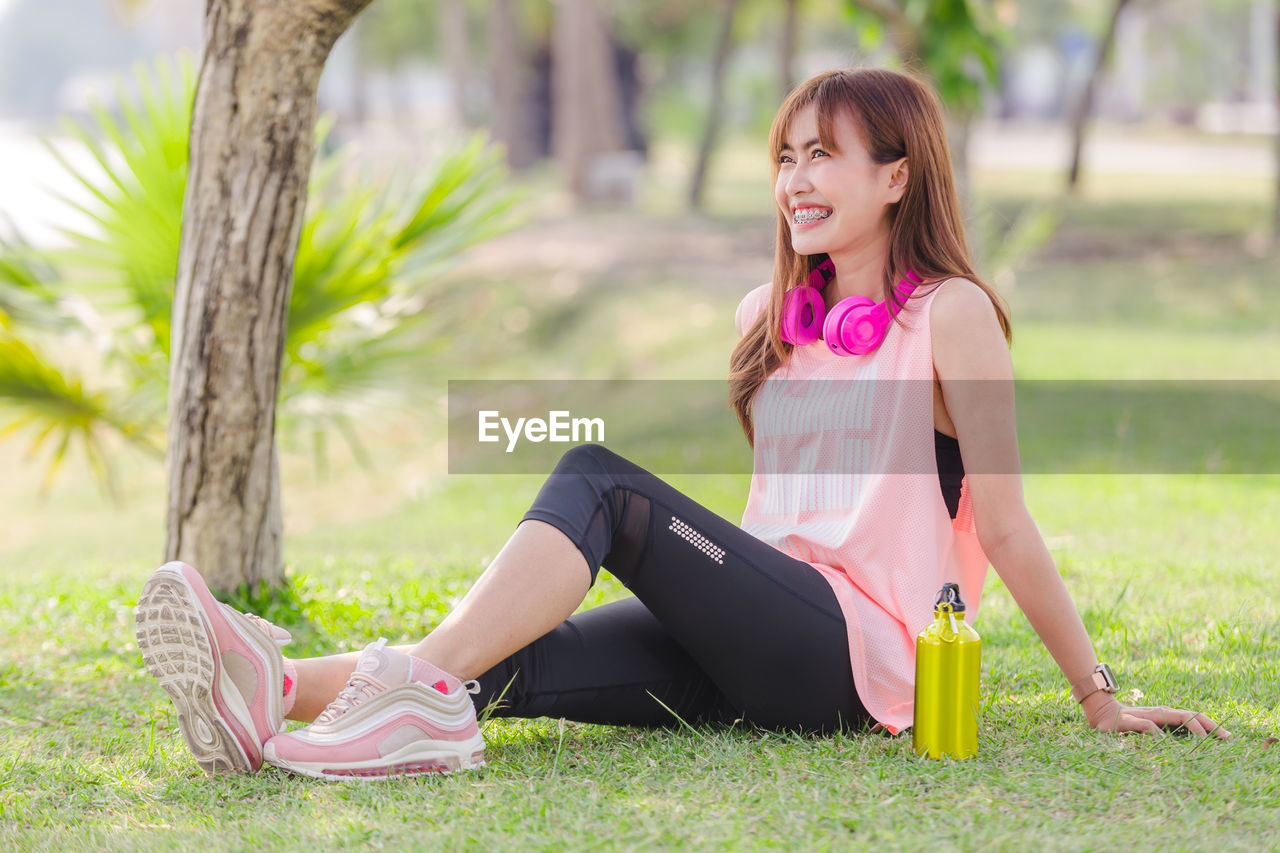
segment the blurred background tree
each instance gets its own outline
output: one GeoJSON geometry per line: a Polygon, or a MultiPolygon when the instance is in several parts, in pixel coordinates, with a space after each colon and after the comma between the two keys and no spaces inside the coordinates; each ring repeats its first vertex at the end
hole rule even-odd
{"type": "Polygon", "coordinates": [[[1072,141],[1071,157],[1067,175],[1067,188],[1070,193],[1078,188],[1086,121],[1092,109],[1098,80],[1111,55],[1120,21],[1131,0],[1114,0],[1088,77],[1072,108],[1070,122],[1072,141]]]}

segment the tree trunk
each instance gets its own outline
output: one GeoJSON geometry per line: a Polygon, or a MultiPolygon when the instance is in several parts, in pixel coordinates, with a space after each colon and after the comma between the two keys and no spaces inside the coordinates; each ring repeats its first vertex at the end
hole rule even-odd
{"type": "Polygon", "coordinates": [[[470,56],[468,19],[466,3],[462,0],[442,0],[439,8],[441,44],[449,76],[455,117],[460,127],[471,128],[475,126],[475,117],[469,101],[469,83],[474,73],[470,56]]]}
{"type": "Polygon", "coordinates": [[[1067,179],[1067,190],[1072,193],[1077,189],[1081,163],[1081,155],[1088,116],[1091,110],[1096,86],[1110,54],[1114,43],[1119,20],[1131,0],[1115,0],[1107,29],[1099,46],[1094,65],[1073,111],[1071,118],[1072,150],[1071,159],[1067,179]]]}
{"type": "Polygon", "coordinates": [[[490,32],[489,44],[493,78],[493,106],[490,123],[493,139],[504,146],[507,163],[513,170],[528,167],[536,160],[532,144],[532,130],[524,77],[533,72],[520,43],[518,22],[514,0],[493,0],[489,18],[490,32]]]}
{"type": "MultiPolygon", "coordinates": [[[[369,97],[370,81],[369,67],[366,58],[367,48],[362,46],[359,33],[353,33],[350,46],[353,59],[351,66],[351,98],[348,107],[350,116],[344,121],[338,123],[353,128],[364,128],[370,117],[369,97]]],[[[360,26],[359,21],[355,26],[360,26]]]]}
{"type": "Polygon", "coordinates": [[[726,69],[732,52],[734,23],[739,0],[724,0],[723,16],[712,68],[711,95],[702,137],[689,190],[690,207],[695,210],[701,209],[706,177],[722,119],[726,69]]]}
{"type": "Polygon", "coordinates": [[[214,589],[229,590],[242,583],[279,582],[283,575],[280,489],[274,436],[275,412],[288,303],[312,156],[318,78],[333,43],[370,0],[207,0],[204,51],[191,128],[190,160],[174,306],[169,409],[169,490],[166,557],[196,564],[214,589]]]}
{"type": "Polygon", "coordinates": [[[1274,20],[1276,25],[1275,32],[1275,61],[1274,70],[1276,132],[1273,140],[1274,152],[1275,180],[1275,206],[1273,219],[1272,244],[1273,251],[1280,248],[1280,0],[1276,0],[1274,20]]]}
{"type": "MultiPolygon", "coordinates": [[[[561,0],[556,5],[552,46],[552,84],[553,98],[552,147],[574,195],[581,201],[599,201],[628,192],[619,188],[634,176],[610,174],[609,156],[625,149],[625,134],[615,58],[608,26],[597,0],[561,0]]],[[[618,159],[618,169],[626,169],[625,163],[618,159]]]]}
{"type": "MultiPolygon", "coordinates": [[[[975,221],[975,210],[972,193],[970,158],[970,143],[972,138],[973,116],[960,110],[954,110],[947,120],[948,142],[952,158],[952,166],[956,192],[960,205],[962,214],[968,222],[975,221]]],[[[987,247],[977,247],[980,254],[987,247]]]]}
{"type": "Polygon", "coordinates": [[[797,37],[799,0],[784,0],[785,10],[780,42],[780,72],[781,98],[785,100],[795,85],[795,58],[797,37]]]}

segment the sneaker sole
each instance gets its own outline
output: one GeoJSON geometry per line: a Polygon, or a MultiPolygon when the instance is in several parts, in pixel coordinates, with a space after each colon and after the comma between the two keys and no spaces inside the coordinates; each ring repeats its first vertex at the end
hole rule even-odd
{"type": "Polygon", "coordinates": [[[175,705],[180,730],[200,767],[210,776],[228,772],[251,772],[261,767],[261,752],[248,752],[243,744],[251,739],[242,721],[235,719],[221,686],[222,673],[217,648],[205,609],[197,592],[175,563],[169,563],[157,570],[145,584],[138,604],[135,635],[147,669],[158,681],[175,705]]]}
{"type": "Polygon", "coordinates": [[[323,780],[347,782],[369,782],[393,778],[432,775],[445,775],[479,769],[486,765],[482,740],[480,748],[467,754],[451,750],[410,751],[409,755],[396,756],[390,763],[371,766],[327,766],[321,763],[295,763],[267,757],[267,762],[287,772],[323,780]]]}

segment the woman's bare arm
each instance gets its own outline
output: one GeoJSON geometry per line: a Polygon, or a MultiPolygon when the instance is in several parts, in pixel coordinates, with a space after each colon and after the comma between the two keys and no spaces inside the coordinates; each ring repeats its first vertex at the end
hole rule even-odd
{"type": "MultiPolygon", "coordinates": [[[[992,565],[1070,683],[1089,678],[1099,661],[1081,619],[1026,506],[1023,494],[1017,444],[1012,363],[1008,347],[988,296],[973,283],[958,278],[944,285],[933,301],[931,315],[934,366],[948,414],[956,427],[980,543],[992,565]]],[[[1100,730],[1159,733],[1164,727],[1184,725],[1193,734],[1227,736],[1227,732],[1203,714],[1165,707],[1125,707],[1107,692],[1094,692],[1082,704],[1091,725],[1100,730]]]]}

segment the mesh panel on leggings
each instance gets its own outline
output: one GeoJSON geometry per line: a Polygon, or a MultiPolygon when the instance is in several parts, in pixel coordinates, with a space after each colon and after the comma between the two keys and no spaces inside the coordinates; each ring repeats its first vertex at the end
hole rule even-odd
{"type": "Polygon", "coordinates": [[[648,498],[631,490],[625,484],[628,475],[646,472],[599,445],[588,444],[571,447],[562,457],[556,468],[548,478],[524,518],[541,520],[561,529],[582,551],[594,584],[597,569],[602,566],[626,584],[630,581],[644,555],[649,537],[650,503],[648,498]]]}
{"type": "Polygon", "coordinates": [[[603,562],[605,568],[625,584],[629,584],[634,576],[637,567],[643,559],[647,547],[651,508],[648,498],[624,488],[620,487],[614,489],[609,496],[615,523],[611,550],[603,562]]]}

